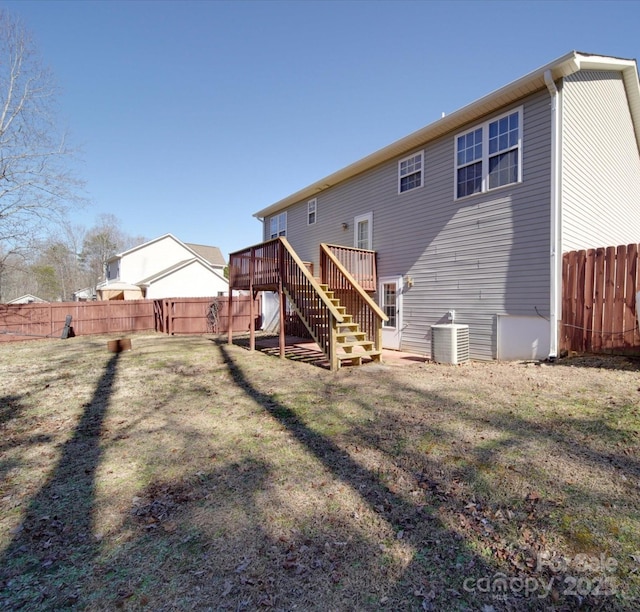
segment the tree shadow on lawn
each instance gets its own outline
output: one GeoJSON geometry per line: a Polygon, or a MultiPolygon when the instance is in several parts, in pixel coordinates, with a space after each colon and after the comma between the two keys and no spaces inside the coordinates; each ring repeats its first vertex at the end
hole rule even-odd
{"type": "Polygon", "coordinates": [[[95,476],[102,454],[100,436],[104,419],[109,405],[117,369],[119,354],[114,354],[109,361],[89,403],[85,404],[83,413],[72,436],[63,446],[59,460],[51,475],[31,501],[13,539],[0,558],[0,604],[5,596],[11,607],[26,606],[39,609],[57,609],[74,605],[77,600],[76,584],[69,582],[75,578],[80,579],[88,571],[87,562],[97,553],[98,547],[92,535],[92,518],[95,494],[95,476]]]}
{"type": "MultiPolygon", "coordinates": [[[[444,525],[425,501],[424,490],[414,503],[384,483],[384,474],[377,470],[365,467],[331,440],[307,426],[294,410],[253,386],[226,347],[220,344],[220,350],[236,385],[261,406],[276,420],[337,479],[341,481],[389,526],[395,538],[407,545],[412,551],[410,561],[399,571],[393,572],[378,586],[376,603],[367,604],[359,593],[349,593],[347,584],[336,584],[334,589],[342,589],[345,599],[355,603],[355,609],[375,608],[386,604],[391,609],[478,609],[482,604],[500,606],[490,593],[472,592],[464,587],[464,578],[471,578],[470,586],[474,584],[474,577],[490,577],[500,570],[499,566],[489,564],[468,547],[462,536],[450,527],[444,525]]],[[[384,551],[369,541],[359,557],[376,568],[372,571],[379,577],[384,574],[379,567],[385,563],[384,551]]],[[[528,600],[519,600],[519,609],[539,609],[534,595],[528,600]]],[[[447,400],[438,399],[445,406],[447,400]]]]}
{"type": "MultiPolygon", "coordinates": [[[[554,553],[554,536],[563,531],[548,516],[556,509],[554,500],[540,500],[535,478],[544,472],[527,471],[526,460],[522,480],[528,489],[517,493],[515,520],[508,519],[509,505],[501,507],[491,503],[509,496],[492,494],[491,488],[501,485],[495,475],[488,481],[484,473],[506,451],[516,452],[531,440],[555,443],[566,452],[579,450],[578,457],[588,465],[606,467],[612,458],[576,438],[563,440],[552,424],[538,427],[504,412],[477,419],[473,410],[439,395],[417,388],[395,388],[403,397],[407,410],[398,414],[375,411],[375,427],[354,425],[341,437],[349,447],[348,453],[330,439],[309,428],[294,401],[282,402],[254,387],[234,360],[229,350],[222,346],[221,350],[237,385],[262,406],[337,477],[362,496],[371,509],[382,513],[385,519],[414,549],[413,559],[398,578],[387,582],[387,597],[399,608],[406,607],[406,591],[422,592],[421,584],[436,587],[434,599],[425,598],[425,607],[433,605],[438,609],[454,609],[485,604],[523,609],[542,609],[551,605],[555,611],[573,609],[579,604],[583,609],[634,610],[635,603],[624,597],[609,597],[608,581],[600,593],[596,590],[571,591],[571,570],[579,578],[592,580],[571,566],[563,575],[547,563],[538,568],[538,554],[554,553]],[[439,459],[405,447],[395,434],[415,427],[412,411],[417,403],[437,406],[445,418],[450,411],[473,428],[481,427],[502,431],[499,441],[470,443],[436,424],[429,427],[428,436],[452,446],[445,456],[439,459]],[[506,598],[493,600],[491,594],[467,593],[463,582],[466,577],[490,577],[504,571],[508,577],[552,582],[556,588],[553,599],[536,600],[543,587],[524,599],[522,590],[508,593],[506,598]],[[419,479],[426,495],[414,503],[397,492],[397,476],[403,472],[419,479]],[[358,445],[379,450],[387,465],[383,469],[362,467],[357,458],[358,445]],[[502,521],[508,523],[506,533],[494,527],[502,521]],[[478,543],[486,549],[482,558],[476,552],[478,543]],[[468,541],[461,541],[460,533],[474,536],[468,541]],[[445,515],[450,519],[445,525],[439,517],[445,515]],[[442,573],[449,574],[449,582],[442,580],[442,573]],[[493,556],[495,564],[487,561],[487,556],[493,556]]],[[[393,374],[375,371],[370,388],[374,393],[359,403],[364,408],[371,408],[380,392],[394,401],[393,374]]],[[[584,499],[592,510],[605,501],[600,493],[585,486],[572,492],[574,505],[570,510],[580,510],[575,498],[584,499]]],[[[638,463],[628,457],[614,457],[625,468],[636,474],[638,463]]],[[[584,546],[573,551],[593,553],[593,547],[584,546]]],[[[570,525],[563,530],[571,543],[570,525]]],[[[574,544],[586,544],[578,538],[574,544]]]]}
{"type": "MultiPolygon", "coordinates": [[[[632,451],[635,442],[607,422],[607,415],[594,419],[556,417],[540,423],[515,415],[509,405],[495,406],[481,414],[433,396],[422,389],[405,387],[402,391],[405,401],[413,407],[405,413],[378,413],[375,427],[355,427],[346,434],[357,444],[372,445],[393,457],[398,467],[410,473],[423,464],[422,481],[443,506],[460,515],[461,523],[478,533],[495,556],[510,561],[515,572],[521,564],[529,574],[540,555],[557,553],[569,558],[586,553],[590,559],[601,557],[614,558],[618,569],[604,576],[618,585],[612,597],[581,589],[582,608],[635,610],[640,593],[637,579],[634,586],[626,582],[640,570],[640,541],[637,535],[640,464],[632,451]],[[457,421],[466,426],[466,435],[455,439],[430,418],[422,424],[417,414],[432,407],[449,416],[453,427],[457,421]],[[425,439],[436,448],[441,459],[436,462],[425,462],[421,439],[425,439]],[[603,530],[602,534],[590,532],[593,524],[603,530]],[[609,546],[613,540],[619,545],[614,552],[609,546]],[[398,435],[403,445],[399,451],[398,435]],[[566,546],[574,548],[568,554],[566,546]]],[[[571,566],[565,574],[554,573],[560,585],[573,574],[596,585],[594,575],[571,566]]],[[[556,610],[563,604],[571,606],[572,597],[555,600],[556,610]]]]}

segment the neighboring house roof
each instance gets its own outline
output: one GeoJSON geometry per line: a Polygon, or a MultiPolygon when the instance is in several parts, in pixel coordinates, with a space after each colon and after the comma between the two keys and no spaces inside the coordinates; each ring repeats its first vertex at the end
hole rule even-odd
{"type": "Polygon", "coordinates": [[[397,141],[257,212],[252,216],[263,219],[304,199],[316,196],[322,191],[383,163],[402,156],[432,140],[458,129],[466,124],[477,120],[546,87],[545,73],[549,72],[554,80],[571,75],[581,70],[596,70],[617,71],[621,73],[625,86],[637,142],[640,149],[640,84],[635,60],[609,57],[574,51],[542,67],[417,131],[397,141]]]}
{"type": "Polygon", "coordinates": [[[220,278],[225,282],[228,282],[219,272],[200,258],[195,257],[190,259],[179,262],[161,271],[138,282],[138,286],[146,286],[167,276],[178,271],[183,268],[194,263],[201,265],[220,278]]]}
{"type": "Polygon", "coordinates": [[[129,254],[169,237],[192,253],[194,256],[202,258],[213,265],[226,265],[220,249],[214,246],[209,246],[188,244],[181,241],[170,233],[168,233],[152,240],[136,246],[121,253],[114,255],[108,259],[109,262],[117,260],[129,254]],[[195,246],[212,256],[216,256],[216,261],[212,261],[194,248],[195,246]],[[219,257],[213,252],[216,251],[219,257]]]}
{"type": "Polygon", "coordinates": [[[226,266],[226,262],[222,253],[219,247],[195,244],[189,243],[185,243],[185,245],[195,252],[210,264],[215,267],[222,267],[226,266]]]}
{"type": "Polygon", "coordinates": [[[38,303],[44,303],[47,301],[31,294],[27,294],[22,296],[9,301],[8,300],[7,304],[15,304],[38,303]]]}
{"type": "Polygon", "coordinates": [[[120,281],[103,281],[97,285],[96,290],[107,290],[105,289],[114,290],[138,290],[141,288],[137,285],[136,285],[120,281]]]}

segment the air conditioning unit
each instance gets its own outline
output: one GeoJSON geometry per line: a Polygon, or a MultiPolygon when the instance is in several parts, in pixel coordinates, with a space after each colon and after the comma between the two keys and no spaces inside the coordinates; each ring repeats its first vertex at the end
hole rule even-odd
{"type": "Polygon", "coordinates": [[[447,324],[439,324],[431,326],[431,360],[437,363],[450,364],[460,364],[469,361],[469,329],[468,325],[449,323],[447,324]]]}

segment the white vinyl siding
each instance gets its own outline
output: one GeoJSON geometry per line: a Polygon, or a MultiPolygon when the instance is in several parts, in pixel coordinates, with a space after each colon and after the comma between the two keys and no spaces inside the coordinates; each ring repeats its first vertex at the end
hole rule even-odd
{"type": "Polygon", "coordinates": [[[583,71],[566,78],[562,87],[562,173],[563,187],[561,195],[562,223],[562,251],[637,243],[640,236],[640,158],[623,81],[618,73],[583,71]]]}

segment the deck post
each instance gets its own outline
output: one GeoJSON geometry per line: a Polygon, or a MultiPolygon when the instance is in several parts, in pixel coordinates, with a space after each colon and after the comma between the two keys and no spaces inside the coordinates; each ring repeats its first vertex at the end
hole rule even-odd
{"type": "Polygon", "coordinates": [[[280,358],[285,359],[286,335],[285,322],[286,300],[286,296],[283,290],[284,262],[284,246],[280,240],[279,243],[278,251],[279,267],[278,281],[279,303],[279,346],[280,358]]]}
{"type": "Polygon", "coordinates": [[[250,303],[249,309],[250,317],[250,341],[249,345],[250,351],[255,351],[255,329],[254,302],[255,298],[253,289],[255,258],[255,250],[251,248],[251,253],[249,269],[249,281],[250,303]]]}
{"type": "Polygon", "coordinates": [[[381,350],[382,348],[382,322],[378,320],[376,324],[376,328],[375,345],[376,350],[381,350]]]}
{"type": "Polygon", "coordinates": [[[231,283],[229,284],[228,307],[228,344],[232,344],[233,340],[233,291],[231,287],[231,283]]]}
{"type": "Polygon", "coordinates": [[[330,371],[337,371],[339,368],[339,361],[337,355],[337,322],[334,316],[330,315],[330,338],[329,345],[330,371]]]}
{"type": "Polygon", "coordinates": [[[286,296],[282,287],[282,280],[279,283],[279,330],[280,328],[279,337],[279,346],[280,358],[285,358],[286,336],[285,309],[286,311],[286,296]]]}

